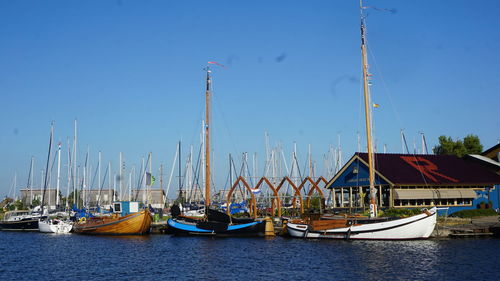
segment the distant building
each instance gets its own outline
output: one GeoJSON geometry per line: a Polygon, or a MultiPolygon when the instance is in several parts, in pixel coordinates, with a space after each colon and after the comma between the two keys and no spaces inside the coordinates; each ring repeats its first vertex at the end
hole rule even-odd
{"type": "MultiPolygon", "coordinates": [[[[56,189],[49,188],[45,190],[45,194],[44,194],[44,189],[32,189],[26,188],[20,190],[21,194],[21,202],[26,206],[30,206],[35,207],[33,205],[33,201],[37,201],[42,204],[42,196],[43,198],[43,205],[48,207],[51,209],[56,209],[56,200],[57,198],[56,193],[56,189]]],[[[61,194],[59,194],[60,205],[62,205],[61,194]]]]}
{"type": "Polygon", "coordinates": [[[94,207],[99,206],[107,208],[109,208],[113,202],[115,197],[115,191],[112,189],[107,189],[97,190],[93,189],[91,190],[86,190],[81,192],[82,198],[85,198],[86,205],[90,207],[94,207]]]}
{"type": "MultiPolygon", "coordinates": [[[[492,201],[494,208],[498,208],[498,201],[490,199],[498,197],[498,191],[494,186],[500,183],[500,176],[477,164],[469,162],[454,156],[444,155],[383,154],[377,152],[374,156],[375,168],[375,184],[377,192],[377,203],[382,208],[417,208],[437,206],[442,207],[448,207],[448,214],[465,209],[475,209],[481,201],[492,201]]],[[[339,208],[365,208],[369,203],[368,153],[356,153],[332,179],[325,187],[332,190],[333,195],[332,206],[339,208]]]]}
{"type": "MultiPolygon", "coordinates": [[[[215,193],[212,200],[215,202],[227,202],[227,197],[229,190],[227,189],[222,189],[224,190],[220,190],[215,193]]],[[[235,202],[239,203],[243,201],[244,195],[240,190],[237,189],[233,191],[231,202],[232,200],[233,204],[235,202]]],[[[250,197],[250,195],[247,196],[250,197]]],[[[246,189],[245,192],[246,194],[246,189]]]]}
{"type": "Polygon", "coordinates": [[[154,208],[160,208],[160,209],[165,207],[166,199],[165,191],[162,189],[151,189],[147,188],[149,189],[141,189],[137,190],[137,189],[131,191],[131,200],[134,201],[139,201],[145,204],[149,204],[154,208]]]}
{"type": "MultiPolygon", "coordinates": [[[[199,186],[195,186],[195,187],[188,189],[183,189],[182,191],[182,195],[184,202],[195,202],[199,203],[200,202],[204,202],[205,198],[204,193],[204,189],[202,190],[203,189],[199,186]]],[[[179,197],[179,192],[178,190],[178,196],[176,197],[179,197]]]]}

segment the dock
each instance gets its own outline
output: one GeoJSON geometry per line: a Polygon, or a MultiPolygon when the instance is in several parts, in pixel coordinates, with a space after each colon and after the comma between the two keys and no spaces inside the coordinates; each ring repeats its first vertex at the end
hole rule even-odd
{"type": "Polygon", "coordinates": [[[486,217],[481,217],[469,219],[453,218],[445,218],[439,220],[431,237],[436,238],[461,238],[484,237],[500,237],[500,216],[490,216],[486,217]]]}

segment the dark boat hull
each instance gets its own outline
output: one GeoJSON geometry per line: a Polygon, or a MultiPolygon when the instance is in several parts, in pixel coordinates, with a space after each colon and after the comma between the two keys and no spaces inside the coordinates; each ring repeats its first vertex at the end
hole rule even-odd
{"type": "Polygon", "coordinates": [[[38,218],[36,219],[28,219],[16,221],[1,221],[0,224],[0,230],[5,231],[38,231],[38,218]]]}
{"type": "Polygon", "coordinates": [[[168,228],[167,233],[175,235],[188,236],[209,236],[232,237],[247,237],[264,236],[265,232],[265,221],[255,221],[247,223],[237,224],[232,225],[227,223],[213,221],[193,223],[181,221],[182,220],[168,219],[168,228]]]}

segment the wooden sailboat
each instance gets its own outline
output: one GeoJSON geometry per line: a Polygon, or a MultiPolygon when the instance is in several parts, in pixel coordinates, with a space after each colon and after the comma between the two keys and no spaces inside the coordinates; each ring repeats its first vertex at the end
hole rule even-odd
{"type": "Polygon", "coordinates": [[[211,80],[210,67],[207,67],[205,101],[206,99],[205,134],[205,203],[205,215],[202,219],[197,219],[186,217],[181,214],[178,206],[173,206],[172,210],[176,210],[179,212],[172,212],[172,217],[168,221],[168,232],[177,235],[203,235],[226,236],[264,236],[266,221],[250,219],[238,220],[231,217],[222,212],[210,208],[211,198],[211,181],[210,158],[210,138],[209,136],[210,116],[211,80]]]}
{"type": "Polygon", "coordinates": [[[428,238],[433,232],[436,222],[437,212],[436,207],[429,210],[423,210],[421,214],[405,218],[398,218],[394,219],[384,218],[377,218],[376,194],[374,184],[374,169],[373,152],[371,138],[371,130],[370,97],[368,85],[368,67],[366,50],[365,23],[362,0],[360,0],[361,20],[361,45],[363,73],[363,84],[366,127],[368,160],[369,168],[370,198],[370,219],[348,218],[310,221],[306,223],[287,223],[287,231],[292,237],[309,238],[357,239],[378,239],[382,240],[386,239],[390,240],[405,239],[421,239],[428,238]]]}
{"type": "Polygon", "coordinates": [[[112,215],[108,216],[91,217],[89,218],[82,217],[78,222],[74,224],[73,229],[74,233],[87,234],[114,235],[132,235],[145,234],[149,233],[152,220],[152,216],[148,208],[139,209],[139,202],[129,201],[114,202],[114,211],[112,215]]]}

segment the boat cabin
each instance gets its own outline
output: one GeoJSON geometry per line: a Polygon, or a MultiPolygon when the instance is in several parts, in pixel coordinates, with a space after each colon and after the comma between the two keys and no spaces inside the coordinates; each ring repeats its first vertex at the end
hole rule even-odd
{"type": "Polygon", "coordinates": [[[114,202],[113,205],[113,213],[118,214],[122,216],[126,216],[126,215],[139,212],[142,208],[142,204],[140,202],[136,201],[120,201],[118,202],[114,202]]]}

